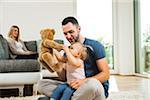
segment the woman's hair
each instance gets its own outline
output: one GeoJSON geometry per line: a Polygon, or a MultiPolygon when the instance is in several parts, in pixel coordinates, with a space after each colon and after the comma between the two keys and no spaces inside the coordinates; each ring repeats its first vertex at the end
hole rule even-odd
{"type": "Polygon", "coordinates": [[[15,29],[13,28],[17,28],[18,32],[18,37],[17,35],[16,41],[19,41],[20,35],[20,30],[18,26],[14,25],[12,27],[11,25],[10,31],[9,29],[8,36],[9,38],[13,38],[12,31],[15,29]]]}

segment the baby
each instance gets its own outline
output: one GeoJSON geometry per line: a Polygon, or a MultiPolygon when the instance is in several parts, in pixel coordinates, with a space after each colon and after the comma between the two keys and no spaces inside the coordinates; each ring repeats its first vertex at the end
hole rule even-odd
{"type": "Polygon", "coordinates": [[[61,57],[58,51],[55,52],[58,59],[59,60],[64,62],[65,60],[66,64],[65,69],[66,69],[67,75],[67,83],[61,84],[59,84],[57,88],[54,90],[52,95],[51,96],[50,100],[70,100],[71,98],[71,97],[76,89],[75,89],[71,87],[70,88],[70,83],[76,80],[77,79],[84,79],[85,77],[84,65],[84,61],[87,57],[87,48],[82,44],[78,42],[77,42],[73,44],[68,48],[68,46],[63,46],[63,49],[66,54],[66,58],[65,59],[62,55],[61,57]]]}

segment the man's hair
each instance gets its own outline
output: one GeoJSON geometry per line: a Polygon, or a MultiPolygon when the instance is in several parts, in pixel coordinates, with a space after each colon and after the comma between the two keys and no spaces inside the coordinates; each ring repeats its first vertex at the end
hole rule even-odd
{"type": "Polygon", "coordinates": [[[65,25],[70,22],[73,24],[78,26],[79,25],[77,19],[75,17],[69,16],[70,17],[66,17],[62,22],[62,25],[65,25]]]}

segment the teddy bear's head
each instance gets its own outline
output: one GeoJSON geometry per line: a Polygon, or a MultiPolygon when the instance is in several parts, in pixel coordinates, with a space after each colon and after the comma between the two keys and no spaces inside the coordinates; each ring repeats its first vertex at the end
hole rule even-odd
{"type": "Polygon", "coordinates": [[[40,31],[41,37],[43,40],[46,39],[53,40],[54,38],[55,30],[54,29],[46,28],[48,29],[44,29],[40,31]]]}

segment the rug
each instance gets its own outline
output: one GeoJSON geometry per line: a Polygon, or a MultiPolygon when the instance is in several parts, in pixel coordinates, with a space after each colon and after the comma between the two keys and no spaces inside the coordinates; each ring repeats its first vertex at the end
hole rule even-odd
{"type": "Polygon", "coordinates": [[[39,97],[44,97],[44,95],[38,95],[36,96],[32,96],[20,97],[11,97],[7,98],[9,97],[5,98],[0,98],[0,100],[38,100],[39,97]]]}
{"type": "MultiPolygon", "coordinates": [[[[120,91],[118,92],[111,92],[108,98],[106,99],[109,100],[150,100],[150,96],[148,95],[144,96],[144,94],[134,91],[120,91]]],[[[39,95],[37,96],[32,96],[20,97],[16,97],[4,98],[0,98],[0,100],[36,100],[40,97],[43,97],[43,95],[39,95]]]]}
{"type": "Polygon", "coordinates": [[[110,93],[108,98],[106,99],[109,100],[150,100],[150,96],[149,95],[145,95],[145,97],[143,93],[140,93],[136,91],[120,91],[118,92],[112,92],[110,93]]]}

